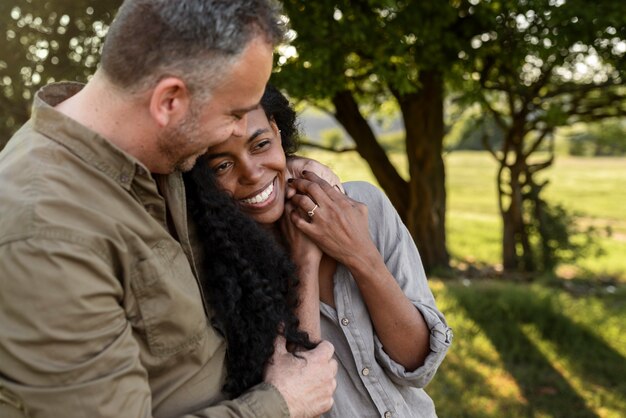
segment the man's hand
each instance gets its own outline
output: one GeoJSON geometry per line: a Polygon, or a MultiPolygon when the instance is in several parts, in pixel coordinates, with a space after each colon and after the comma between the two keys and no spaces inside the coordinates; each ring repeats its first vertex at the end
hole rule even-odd
{"type": "Polygon", "coordinates": [[[332,344],[323,340],[315,349],[297,353],[303,358],[297,358],[286,350],[286,343],[284,337],[278,336],[275,343],[275,351],[265,371],[264,381],[271,384],[278,389],[288,405],[291,416],[295,418],[305,418],[314,417],[330,410],[333,404],[332,396],[336,387],[335,377],[337,370],[337,361],[332,358],[334,351],[332,344]]]}

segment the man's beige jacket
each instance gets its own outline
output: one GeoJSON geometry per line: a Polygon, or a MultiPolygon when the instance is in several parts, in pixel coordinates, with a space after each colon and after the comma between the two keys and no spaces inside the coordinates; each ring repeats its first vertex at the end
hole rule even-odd
{"type": "Polygon", "coordinates": [[[37,94],[32,119],[12,138],[0,155],[0,416],[58,417],[213,417],[254,416],[275,418],[288,415],[288,408],[276,388],[263,383],[234,401],[224,400],[220,390],[224,380],[225,341],[209,324],[210,309],[203,303],[186,216],[184,189],[180,174],[153,178],[143,165],[85,127],[57,112],[53,106],[82,89],[82,85],[66,83],[48,86],[37,94]]]}

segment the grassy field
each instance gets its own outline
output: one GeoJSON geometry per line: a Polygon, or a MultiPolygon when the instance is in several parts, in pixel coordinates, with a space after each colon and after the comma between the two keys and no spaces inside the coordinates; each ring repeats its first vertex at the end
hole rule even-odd
{"type": "Polygon", "coordinates": [[[562,289],[539,284],[519,284],[488,280],[468,281],[430,280],[439,307],[445,314],[455,334],[454,343],[445,361],[427,390],[434,400],[440,417],[494,417],[586,417],[623,418],[626,412],[626,292],[622,289],[613,294],[604,293],[575,296],[562,289]]]}
{"type": "MultiPolygon", "coordinates": [[[[455,341],[447,358],[427,390],[436,402],[439,417],[585,417],[620,418],[626,416],[626,212],[622,202],[626,201],[626,158],[597,159],[560,157],[546,175],[550,180],[545,196],[550,202],[562,204],[579,214],[581,226],[594,225],[600,232],[599,243],[605,251],[602,256],[588,256],[560,269],[558,280],[523,283],[497,279],[471,279],[460,274],[454,279],[431,279],[430,285],[455,334],[455,341]]],[[[456,264],[468,261],[478,264],[497,265],[500,261],[500,227],[495,190],[495,163],[488,154],[479,152],[455,152],[446,156],[448,204],[447,219],[448,247],[456,264]]],[[[344,181],[361,179],[375,182],[369,168],[353,153],[337,154],[311,150],[308,155],[330,165],[344,181]]],[[[399,154],[392,157],[400,168],[406,163],[399,154]]]]}
{"type": "MultiPolygon", "coordinates": [[[[564,277],[599,278],[612,279],[626,284],[626,209],[622,202],[626,201],[626,158],[579,158],[562,156],[557,158],[554,166],[547,171],[545,176],[551,181],[545,189],[545,197],[549,202],[561,204],[578,216],[581,227],[592,225],[597,229],[599,247],[603,250],[601,255],[593,254],[581,258],[571,265],[561,266],[558,272],[564,277]]],[[[501,261],[501,219],[498,213],[495,178],[496,164],[492,157],[485,152],[454,152],[445,157],[447,180],[447,242],[452,258],[457,262],[469,261],[480,264],[498,265],[501,261]]],[[[334,154],[316,150],[305,150],[305,154],[324,162],[336,171],[344,181],[361,179],[376,183],[368,165],[354,153],[334,154]]],[[[393,154],[392,159],[404,174],[406,162],[401,154],[393,154]]]]}

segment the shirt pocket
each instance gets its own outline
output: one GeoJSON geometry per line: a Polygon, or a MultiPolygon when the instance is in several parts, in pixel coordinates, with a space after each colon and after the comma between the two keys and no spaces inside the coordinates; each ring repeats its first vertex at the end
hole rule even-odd
{"type": "Polygon", "coordinates": [[[138,262],[132,273],[131,285],[141,316],[137,331],[144,334],[151,354],[155,356],[170,356],[196,345],[206,332],[208,326],[199,287],[188,261],[181,248],[177,243],[161,240],[154,245],[150,254],[138,262]]]}

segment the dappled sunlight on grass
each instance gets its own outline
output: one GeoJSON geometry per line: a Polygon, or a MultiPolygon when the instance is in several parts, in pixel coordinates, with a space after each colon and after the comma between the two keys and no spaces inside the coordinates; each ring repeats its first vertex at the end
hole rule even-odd
{"type": "Polygon", "coordinates": [[[430,280],[430,284],[439,306],[454,329],[455,337],[450,353],[427,390],[435,401],[440,417],[619,417],[621,411],[626,410],[626,382],[623,378],[626,373],[626,339],[623,325],[626,318],[625,298],[623,294],[589,296],[585,297],[573,296],[563,289],[541,284],[515,284],[491,280],[453,281],[430,280]]]}
{"type": "MultiPolygon", "coordinates": [[[[573,296],[565,292],[559,292],[553,296],[558,309],[574,323],[598,336],[609,347],[626,359],[626,289],[622,289],[614,293],[608,293],[604,290],[600,295],[573,296]]],[[[544,292],[552,292],[545,288],[544,292]]]]}
{"type": "Polygon", "coordinates": [[[454,329],[455,337],[451,350],[432,383],[428,386],[427,391],[433,397],[440,417],[498,417],[505,416],[507,411],[516,411],[521,415],[526,408],[526,402],[513,378],[505,369],[498,352],[482,331],[479,325],[468,317],[467,312],[458,305],[448,292],[443,282],[431,279],[430,285],[437,300],[438,307],[444,312],[450,326],[454,329]]]}
{"type": "MultiPolygon", "coordinates": [[[[559,347],[551,341],[543,339],[541,333],[537,327],[532,324],[526,324],[521,327],[524,333],[535,345],[538,349],[550,362],[554,368],[569,384],[576,392],[580,396],[585,399],[587,407],[595,411],[600,417],[613,418],[618,418],[622,416],[618,411],[626,411],[626,399],[619,393],[601,385],[586,381],[584,377],[574,371],[579,368],[574,359],[563,356],[558,351],[559,347]]],[[[559,395],[555,391],[554,395],[559,395]]]]}

